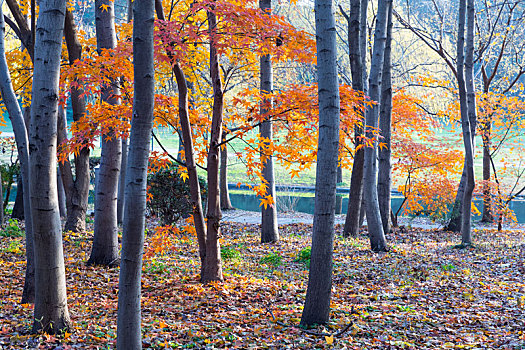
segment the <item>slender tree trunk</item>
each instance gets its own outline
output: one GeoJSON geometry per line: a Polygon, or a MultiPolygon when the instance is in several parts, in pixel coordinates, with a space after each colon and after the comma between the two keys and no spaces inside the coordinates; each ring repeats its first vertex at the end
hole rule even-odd
{"type": "MultiPolygon", "coordinates": [[[[190,198],[193,210],[193,216],[199,248],[199,254],[201,262],[201,276],[203,276],[206,256],[206,226],[204,218],[200,188],[197,171],[196,162],[194,156],[194,150],[192,136],[191,126],[188,113],[188,87],[184,72],[169,53],[169,49],[166,50],[171,61],[173,72],[175,76],[178,88],[179,116],[184,147],[185,160],[188,173],[190,190],[190,198]]],[[[155,0],[155,9],[159,20],[165,20],[162,4],[160,0],[155,0]]]]}
{"type": "Polygon", "coordinates": [[[67,218],[66,217],[67,213],[66,208],[66,196],[63,183],[62,181],[62,177],[60,171],[60,167],[58,167],[57,172],[57,185],[58,197],[59,211],[61,219],[67,218]]]}
{"type": "Polygon", "coordinates": [[[384,234],[390,233],[391,194],[392,183],[391,164],[391,129],[392,97],[391,70],[391,52],[392,30],[392,6],[389,6],[387,24],[387,34],[384,55],[384,60],[382,77],[381,100],[379,124],[380,133],[383,138],[381,140],[386,146],[378,149],[379,157],[378,188],[379,205],[384,234]]]}
{"type": "MultiPolygon", "coordinates": [[[[335,214],[341,214],[342,212],[342,205],[343,197],[341,194],[337,194],[337,190],[336,192],[336,197],[335,214]]],[[[338,166],[337,170],[337,174],[336,181],[338,187],[343,181],[342,169],[341,166],[338,166]]]]}
{"type": "Polygon", "coordinates": [[[212,10],[207,12],[210,38],[210,73],[213,90],[213,106],[211,131],[207,161],[207,178],[208,182],[207,215],[206,255],[203,274],[201,276],[201,282],[206,283],[212,281],[223,281],[220,250],[220,244],[218,238],[220,234],[220,222],[222,215],[220,208],[219,181],[219,154],[222,132],[223,110],[223,94],[216,46],[217,20],[214,7],[212,10]]]}
{"type": "Polygon", "coordinates": [[[319,133],[316,174],[315,205],[313,228],[311,256],[307,293],[301,320],[302,325],[324,324],[329,321],[330,305],[332,283],[333,245],[336,191],[336,180],[338,161],[339,137],[339,114],[340,110],[339,87],[336,60],[337,60],[336,29],[332,0],[315,0],[316,39],[317,43],[317,65],[319,112],[319,133]]]}
{"type": "Polygon", "coordinates": [[[473,160],[474,160],[473,132],[475,132],[476,114],[475,94],[473,76],[474,25],[475,15],[473,0],[467,0],[467,18],[466,47],[463,42],[463,33],[465,26],[465,6],[464,1],[460,1],[458,32],[458,56],[457,60],[458,64],[458,81],[463,79],[463,72],[459,71],[463,69],[463,49],[465,49],[465,79],[459,87],[460,95],[461,114],[464,144],[465,148],[465,158],[467,181],[463,201],[463,206],[461,226],[462,241],[462,245],[472,245],[471,226],[471,209],[473,193],[475,185],[473,160]]]}
{"type": "MultiPolygon", "coordinates": [[[[0,227],[3,227],[5,221],[4,217],[5,213],[4,209],[2,208],[0,211],[0,227]]],[[[0,198],[4,199],[3,198],[3,188],[2,184],[3,180],[0,172],[0,198]]]]}
{"type": "MultiPolygon", "coordinates": [[[[352,88],[356,91],[365,92],[365,80],[366,65],[364,59],[366,56],[366,12],[368,4],[368,0],[351,0],[350,15],[348,19],[348,30],[349,56],[352,78],[352,88]]],[[[362,146],[361,138],[363,135],[363,128],[357,125],[355,126],[355,142],[356,148],[352,170],[347,213],[343,232],[343,236],[347,237],[349,236],[356,237],[362,222],[360,217],[363,199],[364,154],[364,148],[359,146],[362,146]]],[[[362,111],[356,109],[356,112],[362,114],[362,111]]]]}
{"type": "Polygon", "coordinates": [[[228,154],[227,145],[223,145],[220,150],[220,202],[221,210],[228,210],[235,209],[231,203],[228,186],[228,175],[227,177],[228,169],[228,154]]]}
{"type": "Polygon", "coordinates": [[[123,221],[124,208],[125,198],[125,181],[127,165],[128,149],[128,140],[123,138],[121,141],[122,153],[121,164],[121,168],[118,186],[117,212],[117,223],[122,225],[123,221]]]}
{"type": "Polygon", "coordinates": [[[21,303],[33,303],[35,299],[35,284],[34,247],[30,196],[28,190],[23,191],[21,187],[29,188],[30,171],[29,156],[29,143],[27,129],[25,121],[13,88],[5,55],[4,34],[5,29],[4,16],[0,7],[0,91],[2,98],[7,110],[12,124],[20,162],[20,178],[18,191],[22,192],[22,200],[25,222],[26,254],[26,266],[24,286],[21,303]]]}
{"type": "Polygon", "coordinates": [[[489,183],[491,179],[490,153],[491,139],[491,123],[492,122],[488,121],[483,127],[482,135],[483,143],[483,182],[484,180],[483,189],[483,212],[481,221],[486,223],[490,223],[494,221],[494,217],[492,211],[492,202],[491,187],[489,183]]]}
{"type": "MultiPolygon", "coordinates": [[[[67,217],[65,227],[65,231],[81,232],[85,231],[85,224],[88,205],[90,176],[89,165],[89,159],[90,151],[87,145],[80,149],[79,153],[74,155],[75,171],[74,177],[69,161],[59,164],[66,195],[66,199],[67,217]]],[[[77,60],[82,60],[82,47],[79,41],[76,25],[71,11],[67,11],[65,22],[65,36],[69,59],[69,64],[72,65],[77,60]]],[[[71,86],[71,98],[73,113],[73,119],[76,123],[86,114],[86,106],[83,88],[71,86]]],[[[59,142],[64,141],[68,134],[65,134],[63,140],[59,139],[59,142]]]]}
{"type": "MultiPolygon", "coordinates": [[[[271,154],[267,154],[261,148],[261,162],[263,166],[262,171],[263,178],[267,186],[267,194],[273,197],[274,203],[270,206],[261,206],[262,221],[261,222],[261,243],[277,242],[279,239],[277,216],[276,193],[274,171],[274,161],[271,154]]],[[[271,94],[273,91],[273,77],[271,55],[264,55],[260,57],[260,89],[262,94],[271,94]]],[[[260,125],[259,129],[261,137],[267,139],[269,145],[273,140],[272,120],[266,119],[260,125]]],[[[260,9],[264,11],[270,16],[272,9],[271,0],[259,0],[260,9]]],[[[261,114],[267,113],[272,103],[271,99],[265,99],[261,107],[261,114]]]]}
{"type": "Polygon", "coordinates": [[[148,162],[153,121],[155,81],[154,76],[153,40],[154,22],[154,0],[141,0],[134,2],[133,46],[134,86],[134,96],[132,122],[130,136],[129,159],[126,175],[126,193],[122,248],[122,255],[119,278],[118,314],[117,323],[117,349],[124,350],[142,349],[141,332],[141,277],[145,222],[147,176],[148,162]]]}
{"type": "Polygon", "coordinates": [[[11,218],[20,220],[24,220],[23,195],[24,194],[23,187],[23,180],[21,174],[17,179],[17,191],[13,208],[11,215],[11,218]]]}
{"type": "Polygon", "coordinates": [[[60,63],[65,12],[65,0],[41,1],[36,33],[34,69],[32,92],[31,127],[30,136],[30,179],[29,186],[31,197],[31,208],[33,224],[35,262],[35,299],[33,332],[44,331],[48,333],[59,334],[70,327],[70,322],[67,304],[65,271],[62,242],[62,233],[57,194],[56,179],[57,124],[60,63]]]}
{"type": "MultiPolygon", "coordinates": [[[[368,138],[375,138],[372,131],[377,129],[380,105],[381,74],[383,66],[386,37],[386,32],[389,8],[391,5],[391,0],[379,0],[374,38],[374,45],[369,80],[369,91],[370,99],[378,103],[367,108],[366,113],[366,124],[365,130],[368,138]]],[[[372,146],[365,148],[365,155],[366,171],[365,178],[364,193],[366,200],[366,213],[371,249],[376,252],[387,251],[387,246],[380,212],[377,188],[377,140],[375,140],[372,146]]]]}
{"type": "MultiPolygon", "coordinates": [[[[103,135],[102,140],[100,166],[95,191],[95,216],[93,246],[88,264],[112,266],[118,264],[118,239],[117,234],[118,230],[117,215],[118,182],[121,163],[121,140],[111,135],[103,135]]],[[[114,2],[109,0],[96,0],[95,4],[96,12],[96,21],[97,43],[98,50],[107,49],[114,49],[116,45],[116,37],[114,19],[114,2]]],[[[102,101],[115,105],[119,103],[119,90],[115,82],[106,86],[102,87],[102,101]]]]}

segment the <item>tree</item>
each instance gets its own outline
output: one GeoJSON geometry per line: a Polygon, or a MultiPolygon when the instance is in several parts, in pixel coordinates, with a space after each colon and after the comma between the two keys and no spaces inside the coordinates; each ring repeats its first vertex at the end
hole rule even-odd
{"type": "MultiPolygon", "coordinates": [[[[81,232],[85,230],[86,215],[88,206],[90,176],[89,171],[89,160],[90,150],[86,143],[74,156],[75,172],[75,176],[73,176],[72,167],[68,160],[59,163],[61,175],[66,196],[67,217],[65,227],[65,231],[81,232]]],[[[68,8],[66,15],[64,34],[69,58],[69,64],[72,65],[78,60],[82,60],[82,46],[79,40],[72,12],[68,8]]],[[[74,122],[78,122],[86,113],[86,106],[84,92],[78,81],[73,81],[71,85],[71,101],[73,112],[73,118],[74,122]]],[[[59,144],[66,141],[67,137],[67,133],[65,129],[59,130],[59,144]]]]}
{"type": "MultiPolygon", "coordinates": [[[[279,236],[277,222],[277,205],[275,203],[271,205],[261,205],[261,212],[262,217],[261,226],[261,243],[275,242],[279,240],[279,236]]],[[[276,200],[276,195],[274,173],[274,161],[272,155],[268,155],[263,152],[261,154],[261,162],[263,167],[262,172],[263,178],[267,187],[267,195],[271,196],[274,201],[276,200]]],[[[262,93],[271,93],[273,88],[273,81],[271,55],[267,54],[260,57],[260,89],[262,93]]],[[[272,121],[269,119],[261,122],[259,129],[261,137],[266,139],[271,143],[273,138],[272,125],[272,121]]],[[[261,10],[271,15],[272,7],[271,0],[259,0],[261,10]]],[[[271,100],[266,98],[261,107],[261,112],[264,114],[268,108],[271,108],[271,100]]]]}
{"type": "MultiPolygon", "coordinates": [[[[95,216],[93,245],[88,264],[115,266],[118,262],[117,211],[118,186],[119,174],[121,163],[121,142],[116,135],[111,132],[102,136],[101,157],[95,190],[95,216]]],[[[97,50],[114,49],[117,43],[114,19],[114,2],[107,0],[97,0],[95,4],[97,41],[97,50]]],[[[116,80],[114,80],[102,87],[101,104],[119,105],[119,91],[116,80]]]]}
{"type": "MultiPolygon", "coordinates": [[[[369,80],[369,90],[370,100],[379,102],[367,108],[366,115],[365,132],[370,135],[369,138],[373,138],[372,132],[377,129],[378,125],[379,109],[381,82],[381,73],[384,62],[384,55],[386,39],[386,32],[389,8],[392,4],[390,0],[379,0],[374,38],[374,43],[369,80]]],[[[364,193],[366,204],[366,214],[368,227],[368,231],[372,250],[378,252],[387,250],[386,240],[380,213],[377,186],[377,140],[375,140],[365,148],[365,178],[364,193]]]]}
{"type": "Polygon", "coordinates": [[[473,137],[475,132],[476,116],[475,95],[473,77],[474,24],[474,0],[460,0],[458,15],[457,65],[458,80],[460,103],[461,121],[465,151],[465,161],[466,183],[463,200],[461,225],[462,245],[471,245],[472,241],[471,232],[471,212],[472,198],[475,185],[474,174],[474,154],[473,137]],[[465,16],[467,21],[466,26],[466,46],[465,43],[465,16]]]}
{"type": "MultiPolygon", "coordinates": [[[[27,189],[29,189],[29,145],[27,129],[22,112],[13,88],[5,53],[4,34],[5,28],[4,17],[0,5],[0,90],[3,101],[8,111],[9,117],[13,126],[20,164],[20,173],[22,180],[20,183],[27,189]]],[[[25,214],[26,259],[26,272],[23,293],[21,303],[33,303],[35,299],[34,272],[34,255],[31,212],[29,190],[23,192],[23,206],[25,214]]]]}
{"type": "Polygon", "coordinates": [[[318,61],[317,65],[319,113],[319,136],[317,157],[314,222],[313,228],[311,256],[308,285],[305,303],[301,319],[301,325],[323,324],[328,322],[329,318],[332,281],[332,263],[336,192],[336,179],[338,163],[339,137],[339,118],[340,108],[339,85],[336,62],[337,56],[334,10],[331,0],[315,0],[317,55],[318,61]]]}
{"type": "Polygon", "coordinates": [[[57,122],[61,49],[66,7],[64,0],[41,1],[36,34],[34,54],[34,74],[33,78],[30,141],[30,180],[31,208],[33,223],[35,262],[35,299],[33,332],[42,330],[48,333],[60,333],[69,328],[70,324],[66,294],[65,271],[62,242],[62,230],[58,205],[56,180],[57,122]]]}
{"type": "MultiPolygon", "coordinates": [[[[365,92],[366,60],[366,40],[367,35],[366,30],[366,24],[368,0],[351,0],[350,16],[346,16],[348,24],[349,57],[352,77],[352,88],[356,91],[365,92]]],[[[355,131],[355,143],[356,147],[352,169],[348,207],[344,228],[343,235],[355,237],[359,230],[361,209],[363,194],[364,156],[365,151],[362,145],[363,128],[356,124],[355,131]]]]}
{"type": "Polygon", "coordinates": [[[392,122],[392,90],[391,67],[392,20],[392,16],[393,6],[389,6],[387,24],[386,42],[385,46],[381,90],[381,98],[379,124],[379,131],[382,138],[381,142],[385,144],[378,151],[379,164],[378,177],[378,190],[379,206],[384,233],[387,234],[390,230],[391,197],[392,181],[391,150],[392,152],[391,142],[392,134],[391,130],[392,122]]]}
{"type": "Polygon", "coordinates": [[[134,93],[133,112],[130,139],[128,167],[126,173],[126,192],[122,249],[122,257],[120,266],[117,329],[117,349],[129,350],[142,348],[141,331],[141,276],[145,221],[147,174],[151,132],[152,132],[155,90],[154,49],[154,15],[155,11],[154,0],[134,2],[133,47],[134,93]]]}

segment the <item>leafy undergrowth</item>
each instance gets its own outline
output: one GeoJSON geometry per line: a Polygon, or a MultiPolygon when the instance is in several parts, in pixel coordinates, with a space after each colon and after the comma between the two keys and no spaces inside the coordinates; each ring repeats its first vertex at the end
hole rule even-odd
{"type": "MultiPolygon", "coordinates": [[[[298,327],[307,283],[308,248],[310,243],[311,225],[296,224],[280,227],[282,240],[275,244],[259,244],[258,226],[225,223],[223,227],[223,246],[225,281],[204,286],[199,283],[197,274],[199,266],[195,240],[184,236],[172,236],[167,254],[154,256],[145,261],[143,279],[143,344],[145,348],[178,348],[307,349],[316,348],[357,349],[389,349],[486,348],[525,349],[525,285],[524,281],[525,239],[520,231],[497,233],[493,231],[478,231],[474,233],[476,246],[468,249],[454,249],[459,237],[450,233],[434,230],[398,230],[388,237],[392,245],[390,253],[376,254],[369,251],[366,236],[345,240],[337,236],[335,247],[331,324],[303,331],[298,327]]],[[[115,348],[118,269],[86,267],[90,247],[89,236],[66,233],[64,243],[66,258],[69,308],[73,324],[72,332],[58,338],[43,334],[35,336],[29,334],[33,306],[19,304],[24,276],[23,237],[0,237],[0,273],[2,284],[0,291],[0,349],[53,348],[109,349],[115,348]]]]}

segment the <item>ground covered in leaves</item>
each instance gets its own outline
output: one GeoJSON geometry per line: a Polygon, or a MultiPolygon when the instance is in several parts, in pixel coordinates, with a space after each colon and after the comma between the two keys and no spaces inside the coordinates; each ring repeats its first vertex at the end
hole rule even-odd
{"type": "MultiPolygon", "coordinates": [[[[434,230],[397,230],[388,236],[392,251],[382,254],[369,252],[365,233],[356,239],[335,238],[335,248],[331,324],[306,330],[298,327],[307,284],[311,225],[297,224],[279,227],[282,240],[275,244],[259,244],[258,225],[224,223],[223,228],[222,249],[224,261],[225,282],[203,286],[197,281],[199,265],[195,239],[182,235],[171,236],[165,250],[145,259],[143,279],[143,344],[145,348],[311,349],[315,348],[356,349],[394,349],[403,348],[426,349],[452,348],[487,349],[525,349],[525,232],[474,231],[475,248],[455,249],[459,236],[446,232],[434,230]]],[[[85,266],[90,250],[90,234],[81,235],[64,233],[69,308],[73,324],[72,330],[60,337],[29,334],[32,317],[32,305],[19,305],[24,277],[23,237],[0,237],[0,349],[42,348],[47,349],[110,349],[115,348],[118,277],[118,270],[85,266]]],[[[151,254],[153,243],[150,235],[147,240],[151,254]]]]}

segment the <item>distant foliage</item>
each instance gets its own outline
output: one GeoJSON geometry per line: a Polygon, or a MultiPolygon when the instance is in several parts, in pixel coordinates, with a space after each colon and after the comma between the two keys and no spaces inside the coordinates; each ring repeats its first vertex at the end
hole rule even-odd
{"type": "MultiPolygon", "coordinates": [[[[174,224],[182,218],[186,218],[192,214],[192,208],[190,200],[190,191],[188,182],[185,178],[181,176],[182,172],[179,166],[173,164],[168,167],[151,174],[148,177],[148,199],[147,208],[150,214],[158,216],[164,225],[174,224]]],[[[205,180],[199,176],[202,200],[205,201],[207,192],[207,185],[205,180]]]]}

